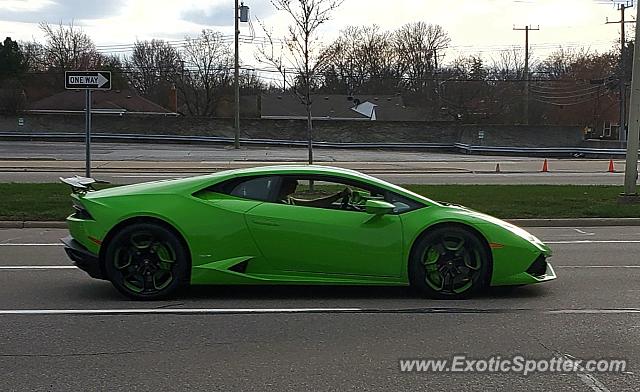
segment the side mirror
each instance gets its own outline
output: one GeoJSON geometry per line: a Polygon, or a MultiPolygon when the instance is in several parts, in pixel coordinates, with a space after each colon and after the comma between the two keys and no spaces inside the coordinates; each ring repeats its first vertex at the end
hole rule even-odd
{"type": "Polygon", "coordinates": [[[395,208],[394,205],[385,201],[369,199],[365,204],[365,210],[368,214],[381,215],[389,214],[393,212],[395,208]]]}

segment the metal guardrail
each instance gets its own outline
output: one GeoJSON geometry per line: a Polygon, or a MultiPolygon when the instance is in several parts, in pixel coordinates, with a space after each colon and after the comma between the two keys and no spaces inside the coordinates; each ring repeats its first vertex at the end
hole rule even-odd
{"type": "Polygon", "coordinates": [[[476,152],[491,153],[509,153],[532,154],[568,155],[580,154],[589,155],[604,155],[608,156],[613,155],[626,156],[626,149],[603,149],[580,147],[508,147],[486,146],[477,146],[459,143],[455,143],[454,146],[461,150],[467,151],[470,153],[476,152]]]}
{"type": "MultiPolygon", "coordinates": [[[[524,155],[564,156],[582,155],[587,156],[626,156],[626,149],[603,149],[579,147],[508,147],[473,145],[462,143],[372,143],[328,142],[319,141],[314,143],[314,147],[353,149],[403,149],[410,150],[423,149],[440,150],[473,154],[489,154],[524,155]]],[[[232,137],[141,134],[125,134],[95,133],[91,136],[93,141],[114,142],[196,143],[233,144],[234,140],[232,137]]],[[[28,133],[16,132],[0,132],[0,138],[14,140],[39,140],[50,141],[61,140],[84,141],[84,133],[58,132],[32,132],[28,133]]],[[[240,138],[241,143],[247,145],[297,146],[302,147],[307,146],[307,141],[276,139],[254,139],[240,138]]]]}

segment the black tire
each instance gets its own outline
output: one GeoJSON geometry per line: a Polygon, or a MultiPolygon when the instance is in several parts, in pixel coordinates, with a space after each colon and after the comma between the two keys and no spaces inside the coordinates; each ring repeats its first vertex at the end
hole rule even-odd
{"type": "Polygon", "coordinates": [[[117,290],[129,298],[137,300],[155,300],[167,298],[189,284],[190,266],[188,251],[176,235],[170,230],[160,225],[152,223],[134,223],[120,230],[108,243],[103,262],[105,274],[117,290]]]}
{"type": "Polygon", "coordinates": [[[422,295],[436,299],[465,299],[486,288],[490,282],[492,267],[490,254],[484,242],[472,231],[459,226],[453,225],[449,226],[442,226],[426,233],[418,239],[411,253],[409,263],[409,278],[412,288],[422,295]]]}

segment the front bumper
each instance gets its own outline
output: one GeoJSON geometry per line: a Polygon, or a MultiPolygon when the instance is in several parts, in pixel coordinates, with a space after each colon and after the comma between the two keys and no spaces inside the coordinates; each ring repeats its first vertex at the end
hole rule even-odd
{"type": "Polygon", "coordinates": [[[86,248],[71,236],[66,237],[61,239],[61,241],[64,245],[64,249],[68,256],[74,263],[79,268],[88,273],[92,277],[98,279],[106,279],[102,270],[100,267],[98,256],[92,253],[86,248]]]}
{"type": "Polygon", "coordinates": [[[528,267],[526,270],[521,272],[515,271],[511,274],[504,276],[494,277],[491,282],[491,286],[502,286],[525,285],[551,281],[557,279],[556,273],[552,265],[547,260],[546,254],[541,253],[528,267]]]}
{"type": "Polygon", "coordinates": [[[526,272],[534,278],[539,282],[542,282],[555,279],[557,277],[553,268],[550,263],[548,263],[546,256],[542,253],[531,265],[526,272]]]}

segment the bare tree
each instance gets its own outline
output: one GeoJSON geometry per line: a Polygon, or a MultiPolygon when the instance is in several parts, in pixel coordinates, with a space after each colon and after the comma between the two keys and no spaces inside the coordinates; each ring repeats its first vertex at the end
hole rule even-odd
{"type": "Polygon", "coordinates": [[[398,88],[400,73],[397,56],[393,44],[392,36],[389,32],[383,31],[377,25],[357,27],[350,26],[343,30],[340,36],[327,50],[331,51],[329,58],[329,63],[325,71],[323,91],[347,93],[351,95],[358,93],[389,93],[396,92],[398,88]]]}
{"type": "Polygon", "coordinates": [[[267,85],[265,83],[254,70],[243,70],[240,74],[239,85],[240,83],[240,88],[243,94],[258,94],[263,91],[267,89],[267,85]]]}
{"type": "MultiPolygon", "coordinates": [[[[523,50],[518,48],[512,48],[514,49],[501,51],[497,58],[493,58],[493,63],[489,70],[491,77],[497,80],[505,80],[503,81],[523,79],[524,75],[525,55],[523,50]]],[[[530,66],[530,70],[535,67],[530,66]]]]}
{"type": "Polygon", "coordinates": [[[139,93],[165,106],[169,105],[169,98],[168,93],[176,78],[181,69],[181,56],[177,49],[172,46],[166,41],[153,39],[149,41],[136,41],[132,54],[125,62],[128,71],[127,76],[130,85],[136,89],[139,93]]]}
{"type": "Polygon", "coordinates": [[[441,26],[437,25],[428,24],[424,22],[407,23],[395,32],[395,47],[402,73],[406,80],[407,89],[413,92],[424,93],[429,84],[435,82],[433,77],[436,70],[439,58],[443,56],[445,48],[449,45],[450,39],[447,33],[441,26]]]}
{"type": "Polygon", "coordinates": [[[20,43],[21,49],[23,53],[24,57],[25,64],[27,71],[32,72],[37,72],[46,70],[45,57],[45,50],[44,46],[40,43],[36,41],[25,41],[20,43]]]}
{"type": "Polygon", "coordinates": [[[46,38],[46,42],[44,46],[44,59],[49,68],[60,70],[86,70],[99,68],[103,58],[97,51],[95,45],[89,36],[72,23],[67,26],[61,24],[55,27],[43,22],[40,24],[40,28],[45,34],[46,38]]]}
{"type": "Polygon", "coordinates": [[[275,67],[284,75],[286,66],[293,66],[294,74],[298,81],[292,89],[305,107],[307,116],[308,154],[309,165],[313,163],[312,101],[311,92],[318,76],[323,70],[332,53],[331,51],[322,50],[317,33],[318,28],[329,20],[333,11],[342,4],[344,0],[270,0],[273,6],[279,11],[283,11],[288,15],[291,22],[280,53],[276,53],[276,44],[271,32],[265,29],[266,34],[270,43],[270,47],[261,47],[259,59],[275,67]]]}
{"type": "Polygon", "coordinates": [[[599,79],[613,75],[619,71],[616,57],[617,53],[609,52],[601,54],[592,52],[585,48],[575,49],[567,49],[561,48],[552,53],[537,66],[535,70],[540,74],[542,78],[552,80],[576,80],[599,79]]]}
{"type": "Polygon", "coordinates": [[[600,54],[584,49],[565,49],[561,48],[542,60],[536,70],[539,76],[530,90],[534,110],[534,115],[538,114],[538,118],[534,117],[534,121],[545,122],[549,121],[556,124],[579,124],[594,128],[599,124],[603,126],[604,119],[599,116],[612,108],[613,102],[617,102],[619,86],[616,74],[619,70],[618,58],[619,54],[615,51],[600,54]]]}
{"type": "Polygon", "coordinates": [[[184,71],[181,72],[180,81],[177,86],[188,112],[193,115],[210,116],[215,114],[216,100],[220,98],[231,85],[232,79],[231,73],[232,63],[231,49],[228,43],[224,41],[222,34],[209,30],[203,30],[200,36],[194,39],[187,37],[182,56],[184,63],[184,71]]]}

